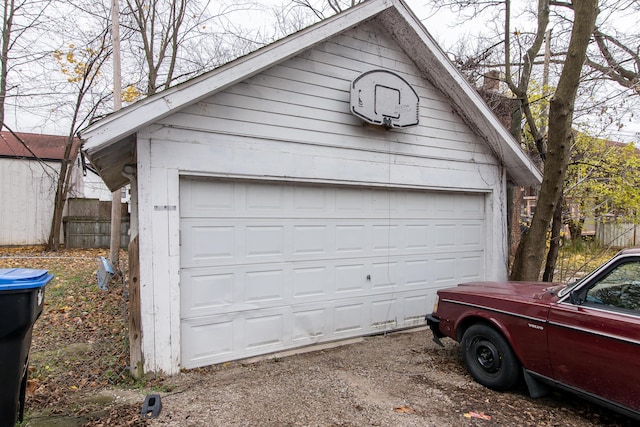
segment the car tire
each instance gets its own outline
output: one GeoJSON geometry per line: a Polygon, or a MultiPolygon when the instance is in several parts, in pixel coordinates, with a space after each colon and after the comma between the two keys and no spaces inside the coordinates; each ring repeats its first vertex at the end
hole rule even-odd
{"type": "Polygon", "coordinates": [[[508,390],[514,387],[518,381],[521,373],[520,364],[508,343],[500,333],[488,325],[482,324],[474,324],[464,332],[461,343],[462,358],[469,372],[477,382],[493,390],[502,391],[508,390]]]}

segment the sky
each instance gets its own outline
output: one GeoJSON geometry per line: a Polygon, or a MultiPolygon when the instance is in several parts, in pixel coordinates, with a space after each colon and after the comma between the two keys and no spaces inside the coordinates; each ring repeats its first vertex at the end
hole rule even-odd
{"type": "MultiPolygon", "coordinates": [[[[476,20],[462,22],[461,18],[446,8],[440,9],[434,12],[430,7],[426,6],[427,0],[405,0],[406,4],[410,7],[429,32],[445,51],[450,51],[454,50],[460,39],[467,36],[471,38],[483,32],[487,32],[491,22],[476,20]]],[[[52,122],[44,127],[37,127],[35,118],[30,118],[28,112],[22,111],[12,117],[12,111],[7,111],[7,121],[17,129],[23,131],[58,134],[63,133],[67,130],[61,123],[52,122]]],[[[627,141],[631,139],[637,139],[640,132],[640,122],[632,123],[626,122],[626,128],[621,132],[615,132],[613,138],[618,140],[627,141]]],[[[258,14],[246,21],[256,26],[268,26],[266,20],[271,19],[269,14],[258,14]]],[[[266,6],[270,4],[282,4],[283,0],[260,0],[261,5],[266,6]]],[[[237,19],[242,20],[247,18],[237,14],[237,19]]],[[[517,20],[511,27],[518,28],[517,20]]],[[[529,24],[525,23],[520,25],[525,26],[529,24]]]]}

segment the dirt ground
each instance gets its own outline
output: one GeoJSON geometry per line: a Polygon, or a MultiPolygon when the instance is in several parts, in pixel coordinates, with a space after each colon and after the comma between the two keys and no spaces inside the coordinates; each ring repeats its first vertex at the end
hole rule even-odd
{"type": "Polygon", "coordinates": [[[467,373],[460,358],[458,344],[447,339],[443,349],[430,340],[431,332],[424,327],[414,330],[364,338],[348,345],[284,357],[271,356],[253,363],[230,363],[203,369],[188,371],[163,381],[163,386],[172,391],[160,393],[162,408],[159,416],[149,422],[150,426],[336,426],[490,426],[495,425],[518,426],[632,426],[631,420],[566,393],[556,392],[544,398],[531,399],[523,388],[507,393],[493,392],[476,383],[467,373]]]}
{"type": "Polygon", "coordinates": [[[457,343],[447,339],[443,349],[433,343],[429,329],[422,328],[353,340],[347,345],[328,347],[294,355],[272,355],[259,360],[229,363],[187,371],[173,377],[133,381],[127,374],[128,351],[123,288],[114,281],[105,292],[97,288],[95,274],[98,256],[107,255],[101,250],[65,250],[55,254],[46,253],[37,248],[0,248],[0,268],[24,267],[49,269],[56,277],[47,287],[44,311],[36,323],[31,351],[24,427],[215,426],[460,426],[629,426],[637,424],[627,418],[566,393],[556,392],[542,399],[529,399],[524,387],[508,393],[496,393],[475,383],[463,366],[457,343]],[[145,396],[160,394],[162,407],[158,418],[147,419],[140,414],[145,396]]]}

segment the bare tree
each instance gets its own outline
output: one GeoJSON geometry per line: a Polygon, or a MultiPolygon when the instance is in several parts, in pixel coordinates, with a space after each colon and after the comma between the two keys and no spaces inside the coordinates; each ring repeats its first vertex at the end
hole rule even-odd
{"type": "MultiPolygon", "coordinates": [[[[543,160],[551,155],[547,150],[551,140],[558,137],[550,133],[558,131],[558,127],[552,128],[546,133],[532,103],[547,103],[554,91],[545,84],[540,94],[532,96],[531,87],[540,77],[540,66],[537,72],[533,65],[548,64],[554,71],[550,85],[558,85],[568,57],[572,54],[568,42],[578,18],[573,14],[576,2],[551,0],[546,2],[539,1],[537,11],[529,11],[535,18],[526,20],[520,19],[518,26],[525,22],[537,22],[536,30],[527,34],[517,27],[513,28],[505,22],[503,43],[496,43],[488,47],[491,51],[479,49],[466,57],[456,58],[456,64],[469,64],[470,70],[467,75],[482,75],[493,67],[505,69],[504,79],[519,105],[512,117],[511,132],[517,140],[524,131],[528,137],[523,143],[530,141],[543,160]],[[554,38],[546,41],[552,45],[544,59],[537,53],[542,38],[544,25],[550,27],[549,23],[553,23],[554,38]],[[503,61],[497,59],[495,52],[505,52],[503,61]],[[514,51],[526,52],[524,55],[512,55],[514,51]],[[540,7],[547,2],[546,10],[540,7]]],[[[614,0],[603,3],[598,26],[594,25],[591,43],[587,45],[586,66],[582,70],[571,113],[574,126],[578,127],[581,120],[588,121],[592,132],[598,132],[594,124],[601,119],[601,129],[624,126],[621,120],[623,114],[632,115],[633,106],[638,104],[628,95],[638,93],[638,81],[640,38],[637,33],[625,34],[625,27],[619,24],[621,19],[628,21],[640,10],[640,5],[634,0],[614,0]],[[606,84],[607,80],[618,85],[606,84]]],[[[552,205],[556,208],[547,215],[542,215],[540,201],[536,207],[537,221],[553,219],[549,252],[542,246],[537,245],[536,263],[547,257],[544,279],[552,279],[563,216],[562,211],[562,193],[548,184],[556,180],[545,174],[545,183],[539,192],[539,200],[549,206],[548,191],[560,197],[552,205]]],[[[456,11],[467,11],[466,17],[477,18],[480,14],[484,17],[497,6],[509,10],[512,0],[482,1],[444,0],[433,4],[438,7],[448,7],[456,11]]],[[[522,240],[511,275],[514,279],[537,278],[541,263],[528,273],[523,273],[522,263],[529,263],[531,259],[523,259],[522,251],[528,243],[522,240]]],[[[539,238],[546,241],[549,222],[544,227],[540,224],[529,229],[529,234],[539,233],[539,238]]],[[[544,163],[544,169],[562,167],[566,169],[566,163],[544,163]]],[[[554,155],[565,156],[565,152],[555,147],[554,155]]],[[[548,121],[558,125],[557,117],[549,117],[548,121]]],[[[518,2],[521,11],[526,6],[527,2],[518,2]]],[[[495,19],[486,25],[495,25],[495,19]]],[[[506,20],[510,19],[510,14],[506,12],[506,20]]]]}
{"type": "MultiPolygon", "coordinates": [[[[210,66],[220,64],[219,58],[201,45],[229,45],[226,35],[217,33],[216,29],[224,31],[223,19],[235,12],[249,10],[256,7],[252,0],[236,1],[229,5],[220,4],[215,14],[211,9],[213,6],[211,0],[126,0],[126,6],[122,12],[122,26],[133,34],[130,44],[131,58],[134,62],[139,62],[140,66],[134,67],[130,64],[123,67],[124,72],[139,70],[139,81],[145,86],[142,92],[148,96],[204,71],[210,66]]],[[[224,49],[214,49],[214,54],[224,53],[224,49]]],[[[232,55],[223,55],[224,59],[230,60],[232,55]]]]}
{"type": "Polygon", "coordinates": [[[364,1],[365,0],[315,0],[317,1],[309,0],[292,0],[292,4],[300,6],[312,12],[320,20],[324,19],[334,14],[337,14],[364,1]]]}
{"type": "MultiPolygon", "coordinates": [[[[55,51],[53,55],[59,66],[59,70],[66,79],[65,84],[72,87],[73,99],[70,103],[71,111],[64,156],[57,181],[53,214],[50,233],[46,247],[49,250],[55,251],[59,249],[63,210],[73,182],[72,178],[80,147],[79,142],[75,136],[80,129],[85,126],[95,116],[107,97],[112,95],[101,93],[97,83],[102,78],[104,66],[111,54],[112,48],[109,28],[106,24],[108,15],[104,15],[99,21],[104,25],[99,25],[97,33],[90,32],[90,39],[82,44],[72,44],[64,51],[55,51]]],[[[103,14],[108,12],[102,9],[103,14]]]]}
{"type": "Polygon", "coordinates": [[[537,148],[543,160],[545,156],[544,136],[539,130],[529,104],[529,86],[535,59],[538,55],[544,41],[549,21],[549,0],[539,0],[537,12],[537,26],[534,38],[530,46],[526,51],[521,60],[522,62],[519,68],[519,79],[517,85],[514,81],[511,64],[511,9],[511,0],[505,0],[505,29],[504,33],[505,57],[505,80],[516,99],[517,106],[512,115],[510,132],[519,143],[521,139],[521,125],[523,114],[526,119],[527,124],[535,142],[537,148]]]}
{"type": "Polygon", "coordinates": [[[28,36],[37,31],[39,26],[48,20],[45,13],[52,3],[51,1],[23,0],[4,0],[3,6],[2,39],[0,49],[0,123],[3,127],[5,123],[5,108],[8,97],[17,95],[17,88],[20,80],[18,75],[15,80],[14,85],[9,85],[12,72],[19,72],[20,68],[34,60],[42,57],[42,53],[33,47],[28,36]]]}
{"type": "Polygon", "coordinates": [[[141,40],[147,72],[147,84],[146,95],[152,95],[157,91],[159,86],[169,87],[173,80],[178,51],[182,37],[181,28],[186,18],[188,0],[165,1],[155,0],[148,2],[141,0],[126,0],[129,11],[141,40]],[[158,80],[163,67],[165,73],[163,82],[159,84],[158,80]]]}
{"type": "Polygon", "coordinates": [[[573,4],[575,16],[568,52],[556,90],[550,102],[548,141],[548,154],[545,164],[543,180],[530,230],[523,238],[516,254],[511,274],[513,280],[538,280],[540,273],[540,268],[545,255],[546,241],[546,232],[560,198],[568,162],[571,143],[573,114],[575,99],[580,81],[582,68],[585,61],[590,38],[594,30],[598,7],[598,0],[582,0],[573,4]]]}
{"type": "Polygon", "coordinates": [[[620,85],[633,91],[640,96],[640,57],[638,49],[640,45],[634,47],[625,43],[613,36],[605,34],[597,29],[594,33],[594,39],[605,63],[595,61],[592,57],[587,59],[587,65],[598,71],[603,75],[620,85]],[[614,54],[613,49],[617,50],[619,55],[614,54]]]}
{"type": "Polygon", "coordinates": [[[16,9],[14,0],[4,0],[3,17],[2,42],[0,56],[0,123],[4,123],[4,103],[7,92],[7,78],[8,68],[9,52],[12,41],[12,28],[16,9]]]}

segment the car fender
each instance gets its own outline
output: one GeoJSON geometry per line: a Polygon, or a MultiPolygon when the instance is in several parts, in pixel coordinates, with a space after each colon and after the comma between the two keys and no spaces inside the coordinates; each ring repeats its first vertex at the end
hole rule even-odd
{"type": "Polygon", "coordinates": [[[517,358],[524,367],[544,375],[551,375],[551,368],[548,355],[546,325],[532,319],[498,311],[492,311],[466,306],[462,312],[458,312],[452,319],[457,319],[452,327],[454,332],[450,336],[460,343],[465,330],[475,323],[483,323],[493,328],[501,334],[508,343],[517,358]]]}
{"type": "Polygon", "coordinates": [[[523,361],[518,347],[514,342],[513,338],[509,330],[501,319],[493,314],[493,313],[481,310],[470,310],[458,317],[458,320],[454,326],[456,341],[460,342],[465,331],[473,324],[482,323],[489,325],[498,331],[507,341],[516,355],[519,361],[523,361]]]}

